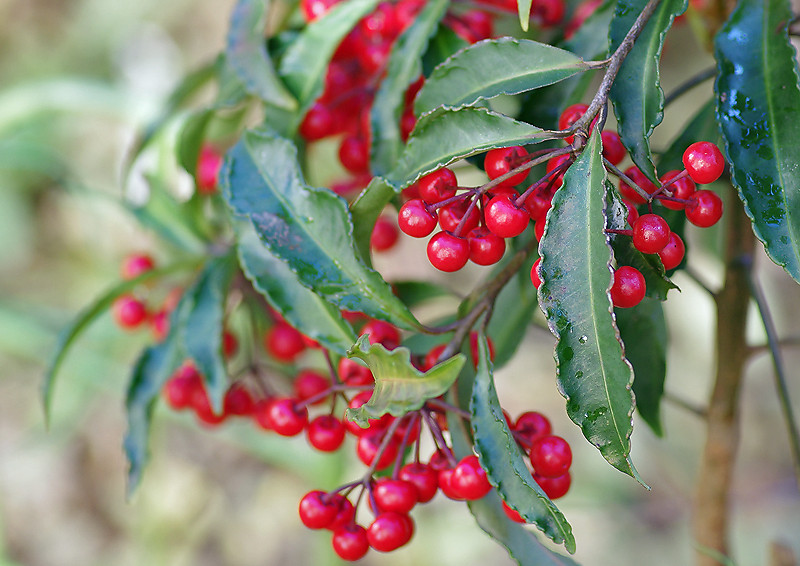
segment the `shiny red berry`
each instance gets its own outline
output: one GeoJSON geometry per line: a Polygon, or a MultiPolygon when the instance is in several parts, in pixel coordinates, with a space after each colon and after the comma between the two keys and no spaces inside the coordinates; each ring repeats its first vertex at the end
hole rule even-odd
{"type": "Polygon", "coordinates": [[[314,529],[320,529],[328,527],[334,520],[338,511],[337,505],[328,494],[322,491],[316,490],[308,493],[300,500],[299,507],[299,515],[302,522],[307,528],[314,529]]]}
{"type": "Polygon", "coordinates": [[[153,269],[155,265],[153,258],[150,255],[142,253],[143,254],[132,254],[125,258],[121,267],[121,274],[123,279],[128,280],[134,279],[139,276],[153,269]]]}
{"type": "Polygon", "coordinates": [[[487,229],[482,227],[472,229],[467,235],[467,239],[470,247],[470,252],[469,259],[474,263],[485,266],[497,263],[504,255],[506,248],[505,239],[496,235],[487,229]]]}
{"type": "Polygon", "coordinates": [[[367,536],[370,547],[381,552],[389,552],[395,550],[409,542],[413,534],[413,523],[407,515],[393,512],[385,512],[377,515],[374,521],[367,529],[367,536]]]}
{"type": "Polygon", "coordinates": [[[372,232],[370,240],[370,246],[372,250],[379,252],[388,250],[394,247],[398,240],[399,235],[397,226],[392,221],[385,217],[381,216],[377,220],[372,232]]]}
{"type": "Polygon", "coordinates": [[[417,185],[420,197],[423,201],[429,204],[434,204],[455,196],[458,184],[455,174],[449,169],[445,167],[427,174],[418,180],[417,185]]]}
{"type": "Polygon", "coordinates": [[[341,143],[339,149],[339,159],[343,166],[349,171],[353,173],[360,173],[369,170],[369,146],[366,140],[361,136],[351,135],[344,138],[341,143]]]}
{"type": "MultiPolygon", "coordinates": [[[[666,190],[671,191],[672,197],[685,200],[689,198],[696,190],[695,182],[689,177],[683,177],[674,182],[668,183],[680,174],[680,171],[675,170],[668,172],[661,177],[662,184],[667,185],[666,190]]],[[[676,210],[683,210],[687,203],[674,201],[666,199],[659,200],[663,206],[669,209],[676,210]]]]}
{"type": "Polygon", "coordinates": [[[648,254],[658,253],[667,245],[671,231],[668,224],[661,216],[654,214],[646,214],[641,216],[635,221],[632,231],[632,238],[634,246],[637,250],[643,253],[648,254]]]}
{"type": "Polygon", "coordinates": [[[668,243],[658,254],[664,266],[665,270],[671,270],[678,266],[682,261],[685,255],[685,246],[679,235],[674,232],[672,232],[668,243]]]}
{"type": "Polygon", "coordinates": [[[610,130],[605,130],[601,133],[601,137],[603,148],[603,157],[614,165],[617,165],[625,159],[627,152],[617,132],[610,130]]]}
{"type": "Polygon", "coordinates": [[[468,199],[462,199],[439,208],[438,213],[439,226],[445,231],[454,232],[461,224],[462,228],[460,233],[465,234],[479,226],[481,216],[479,209],[475,206],[470,207],[472,201],[468,199]]]}
{"type": "Polygon", "coordinates": [[[383,345],[388,350],[392,350],[398,347],[401,342],[401,336],[399,330],[393,325],[385,321],[377,320],[372,320],[365,324],[358,335],[369,335],[369,343],[374,344],[378,343],[383,345]]]}
{"type": "Polygon", "coordinates": [[[347,524],[336,529],[333,534],[332,541],[333,549],[340,558],[347,561],[354,561],[359,560],[365,556],[369,549],[369,542],[367,536],[367,531],[362,526],[354,524],[347,524]]]}
{"type": "Polygon", "coordinates": [[[538,289],[541,285],[542,281],[540,273],[541,257],[534,262],[534,263],[531,269],[530,274],[531,281],[534,286],[538,289]]]}
{"type": "Polygon", "coordinates": [[[401,208],[398,215],[398,224],[401,231],[410,236],[418,238],[426,237],[432,233],[438,222],[438,216],[435,212],[429,212],[421,199],[413,199],[406,202],[401,208]]]}
{"type": "Polygon", "coordinates": [[[306,346],[301,333],[291,326],[280,321],[270,328],[265,335],[264,342],[266,351],[277,360],[286,363],[292,363],[306,348],[306,346]]]}
{"type": "Polygon", "coordinates": [[[398,478],[414,485],[417,493],[417,499],[419,503],[425,503],[432,500],[438,490],[438,472],[425,463],[413,462],[402,467],[398,474],[398,478]]]}
{"type": "Polygon", "coordinates": [[[447,272],[456,272],[468,262],[470,251],[469,242],[464,238],[458,237],[448,232],[439,232],[432,237],[427,246],[427,255],[432,265],[439,270],[447,272]]]}
{"type": "Polygon", "coordinates": [[[617,307],[624,308],[634,307],[641,302],[645,295],[646,289],[644,277],[637,269],[629,266],[621,266],[614,272],[613,283],[610,292],[613,304],[617,307]]]}
{"type": "Polygon", "coordinates": [[[344,424],[338,419],[330,415],[319,415],[309,422],[306,428],[306,434],[309,444],[315,448],[323,452],[333,452],[339,449],[344,441],[346,430],[344,424]]]}
{"type": "Polygon", "coordinates": [[[339,362],[337,369],[339,378],[343,383],[353,386],[366,385],[370,385],[374,383],[374,378],[369,368],[354,360],[349,358],[342,358],[339,362]]]}
{"type": "Polygon", "coordinates": [[[571,476],[568,472],[562,475],[553,477],[544,477],[534,473],[533,478],[550,499],[556,499],[564,496],[569,490],[571,483],[571,476]]]}
{"type": "MultiPolygon", "coordinates": [[[[510,146],[512,147],[499,148],[491,150],[486,154],[484,161],[484,166],[486,173],[490,179],[495,179],[500,176],[521,165],[526,161],[528,154],[524,147],[518,146],[510,146]]],[[[501,183],[504,186],[513,186],[523,182],[527,178],[528,169],[512,176],[501,183]]]]}
{"type": "MultiPolygon", "coordinates": [[[[330,388],[330,380],[324,375],[316,371],[307,369],[299,372],[296,377],[293,384],[294,394],[298,400],[303,401],[318,396],[326,391],[330,388]]],[[[326,401],[326,397],[322,397],[312,404],[316,405],[322,404],[326,401]]]]}
{"type": "Polygon", "coordinates": [[[227,390],[224,397],[223,409],[226,416],[248,416],[252,414],[255,406],[255,402],[249,390],[241,382],[234,382],[227,390]]]}
{"type": "Polygon", "coordinates": [[[522,437],[530,444],[540,438],[550,435],[552,430],[551,424],[548,418],[540,412],[533,411],[529,411],[523,413],[519,416],[514,424],[514,431],[517,435],[522,437]]]}
{"type": "Polygon", "coordinates": [[[133,329],[138,327],[146,321],[148,316],[147,310],[143,302],[131,295],[122,295],[115,300],[112,308],[114,317],[117,323],[121,328],[128,329],[133,329]]]}
{"type": "Polygon", "coordinates": [[[685,209],[686,218],[693,224],[700,227],[709,227],[717,223],[723,214],[723,203],[719,196],[714,192],[707,190],[699,190],[691,195],[685,209]]]}
{"type": "MultiPolygon", "coordinates": [[[[652,194],[658,189],[636,166],[631,166],[623,172],[627,176],[643,190],[647,193],[652,194]]],[[[645,198],[639,194],[636,190],[621,179],[619,187],[620,192],[625,199],[637,205],[647,202],[645,198]]]]}
{"type": "Polygon", "coordinates": [[[484,212],[486,227],[493,233],[500,237],[507,238],[513,237],[522,233],[528,226],[530,219],[530,215],[524,207],[517,207],[511,198],[504,195],[498,195],[490,200],[484,212]]]}
{"type": "Polygon", "coordinates": [[[691,144],[685,151],[683,155],[683,164],[693,181],[699,184],[708,184],[718,179],[724,170],[725,164],[724,158],[720,150],[714,143],[701,141],[691,144]]]}
{"type": "Polygon", "coordinates": [[[418,502],[418,494],[417,489],[414,484],[402,479],[381,478],[376,481],[373,487],[373,493],[379,512],[384,512],[391,511],[403,514],[408,514],[418,502]]]}
{"type": "Polygon", "coordinates": [[[453,475],[450,481],[452,486],[461,497],[467,500],[474,500],[479,499],[486,495],[492,488],[485,471],[481,466],[477,456],[471,455],[461,459],[454,469],[453,475]]]}
{"type": "Polygon", "coordinates": [[[301,433],[308,424],[308,410],[304,407],[297,407],[295,399],[288,398],[274,399],[264,405],[256,404],[256,417],[260,422],[262,418],[267,425],[265,428],[272,430],[283,436],[295,436],[301,433]]]}
{"type": "Polygon", "coordinates": [[[530,461],[536,474],[546,477],[553,477],[561,475],[568,471],[572,462],[572,454],[570,446],[566,440],[558,436],[548,435],[539,438],[532,443],[530,451],[530,461]]]}
{"type": "MultiPolygon", "coordinates": [[[[382,442],[384,437],[383,432],[371,432],[359,438],[357,445],[357,454],[360,460],[367,466],[371,466],[378,455],[378,451],[382,442]]],[[[391,465],[397,457],[398,451],[398,445],[393,439],[387,445],[385,449],[378,459],[375,468],[377,470],[381,470],[391,465]]]]}

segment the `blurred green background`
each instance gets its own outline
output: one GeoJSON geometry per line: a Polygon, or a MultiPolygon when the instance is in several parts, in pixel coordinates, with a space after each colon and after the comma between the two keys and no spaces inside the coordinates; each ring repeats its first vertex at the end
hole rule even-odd
{"type": "MultiPolygon", "coordinates": [[[[310,489],[334,487],[362,473],[351,454],[321,457],[299,439],[277,439],[240,422],[213,432],[160,408],[156,414],[151,463],[139,492],[128,502],[125,498],[125,463],[120,444],[125,429],[123,400],[129,365],[149,336],[123,333],[104,315],[70,353],[57,386],[51,426],[46,431],[39,399],[41,378],[60,329],[85,305],[117,281],[119,261],[130,251],[149,250],[159,257],[159,244],[119,206],[121,164],[136,134],[155,115],[180,76],[213,58],[223,45],[231,1],[0,0],[0,460],[0,566],[209,565],[337,564],[327,535],[302,528],[296,515],[297,501],[310,489]]],[[[520,356],[497,376],[501,399],[512,415],[532,408],[550,415],[556,433],[571,441],[575,455],[572,490],[559,504],[575,528],[578,561],[586,566],[671,565],[691,563],[690,515],[693,484],[704,434],[702,419],[672,403],[664,403],[665,439],[656,438],[645,426],[636,426],[632,455],[651,492],[609,467],[564,414],[564,402],[554,387],[551,335],[532,326],[520,356]]],[[[800,499],[792,471],[786,435],[774,392],[770,359],[760,354],[750,363],[743,397],[742,447],[737,464],[733,498],[733,544],[738,565],[765,564],[771,541],[785,541],[800,555],[800,499]]],[[[411,545],[389,555],[368,554],[364,564],[462,566],[511,563],[506,553],[478,530],[463,504],[440,498],[414,512],[418,531],[411,545]]],[[[678,277],[682,292],[674,294],[666,306],[671,334],[668,392],[701,407],[710,387],[712,311],[706,296],[690,279],[678,277]]],[[[757,264],[782,335],[800,336],[800,288],[761,255],[757,264]]],[[[666,53],[665,84],[672,85],[707,63],[684,28],[666,53]]],[[[436,276],[423,260],[420,242],[405,242],[375,262],[389,278],[402,267],[402,275],[436,276]]],[[[712,251],[693,256],[693,266],[714,284],[722,271],[712,251]]],[[[662,145],[689,114],[687,109],[671,106],[659,134],[662,145]]],[[[800,348],[786,350],[793,398],[800,401],[800,348]]],[[[753,317],[750,331],[754,344],[764,341],[760,323],[753,317]]],[[[464,282],[480,270],[459,275],[464,282]]]]}

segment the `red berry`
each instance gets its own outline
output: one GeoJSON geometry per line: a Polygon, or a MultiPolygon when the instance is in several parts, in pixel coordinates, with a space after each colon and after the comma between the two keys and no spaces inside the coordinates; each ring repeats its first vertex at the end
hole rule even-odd
{"type": "Polygon", "coordinates": [[[223,406],[225,415],[229,416],[233,415],[238,416],[247,416],[251,415],[255,407],[255,403],[250,392],[242,383],[236,382],[231,385],[225,393],[223,406]]]}
{"type": "MultiPolygon", "coordinates": [[[[357,445],[357,454],[360,460],[367,466],[371,466],[377,455],[380,446],[385,436],[380,431],[376,433],[371,432],[359,438],[357,445]]],[[[391,465],[397,457],[398,451],[398,445],[393,439],[387,444],[386,448],[377,461],[376,470],[381,470],[391,465]]]]}
{"type": "Polygon", "coordinates": [[[491,17],[485,11],[478,9],[465,11],[461,16],[462,20],[471,32],[472,39],[469,41],[473,42],[491,37],[494,31],[491,17]]]}
{"type": "MultiPolygon", "coordinates": [[[[588,105],[580,103],[574,104],[566,108],[559,117],[558,126],[558,130],[566,130],[582,117],[588,109],[588,105]]],[[[571,140],[567,140],[569,144],[571,140]]]]}
{"type": "Polygon", "coordinates": [[[669,241],[669,237],[671,232],[668,224],[661,216],[654,214],[646,214],[639,217],[633,225],[632,236],[634,247],[641,252],[647,254],[659,253],[669,241]]]}
{"type": "Polygon", "coordinates": [[[534,234],[537,240],[537,241],[541,241],[544,232],[545,224],[546,224],[545,219],[540,219],[534,223],[534,234]]]}
{"type": "Polygon", "coordinates": [[[453,488],[461,497],[467,500],[474,500],[479,499],[486,495],[492,488],[485,471],[480,465],[478,457],[473,454],[462,459],[455,467],[450,481],[453,488]]]}
{"type": "Polygon", "coordinates": [[[223,157],[216,149],[208,145],[204,145],[201,150],[198,158],[196,175],[198,192],[202,194],[214,194],[217,190],[217,178],[223,162],[223,157]]]}
{"type": "MultiPolygon", "coordinates": [[[[330,386],[330,382],[328,378],[320,373],[313,370],[306,369],[299,372],[294,381],[293,385],[295,397],[299,400],[303,401],[319,395],[328,390],[330,386]]],[[[327,398],[323,397],[312,403],[316,406],[325,402],[327,398]]]]}
{"type": "Polygon", "coordinates": [[[439,358],[441,354],[444,350],[447,344],[441,344],[432,348],[426,355],[423,361],[422,366],[422,371],[427,371],[433,367],[439,362],[439,358]]]}
{"type": "Polygon", "coordinates": [[[364,17],[359,23],[358,27],[363,37],[370,42],[379,42],[396,37],[400,30],[398,21],[395,15],[392,5],[387,2],[383,2],[371,13],[364,17]]]}
{"type": "Polygon", "coordinates": [[[425,203],[432,204],[437,203],[452,197],[456,195],[457,182],[455,174],[449,169],[445,167],[428,174],[420,178],[417,184],[420,197],[425,203]]]}
{"type": "Polygon", "coordinates": [[[114,317],[117,323],[121,328],[128,329],[136,328],[146,321],[148,315],[147,310],[143,302],[130,295],[122,295],[115,300],[113,304],[113,311],[114,317]]]}
{"type": "Polygon", "coordinates": [[[155,265],[155,263],[151,256],[143,253],[141,254],[132,254],[125,258],[121,267],[121,274],[123,279],[128,280],[134,279],[139,276],[153,269],[155,265]]]}
{"type": "Polygon", "coordinates": [[[643,275],[635,268],[628,266],[620,266],[614,273],[613,284],[610,290],[612,301],[615,307],[628,308],[635,306],[644,298],[646,290],[645,281],[643,275]]]}
{"type": "Polygon", "coordinates": [[[311,420],[306,428],[306,434],[309,444],[320,451],[327,452],[333,452],[339,449],[344,441],[346,430],[344,424],[338,419],[330,415],[320,415],[311,420]]]}
{"type": "Polygon", "coordinates": [[[628,211],[627,217],[627,221],[628,225],[632,227],[635,223],[639,216],[638,210],[637,210],[635,205],[628,201],[624,201],[626,207],[628,211]]]}
{"type": "MultiPolygon", "coordinates": [[[[672,183],[668,183],[680,174],[680,171],[675,170],[668,172],[661,177],[662,184],[667,185],[666,190],[669,190],[675,198],[686,200],[696,191],[696,186],[693,180],[689,177],[683,177],[672,183]]],[[[669,209],[676,210],[681,210],[685,209],[686,204],[682,202],[678,202],[664,199],[660,201],[663,206],[669,209]]]]}
{"type": "MultiPolygon", "coordinates": [[[[571,158],[569,154],[565,154],[553,158],[548,161],[546,167],[546,172],[548,173],[556,169],[569,162],[571,158]]],[[[568,167],[566,167],[557,174],[556,174],[552,181],[552,190],[556,190],[563,185],[563,175],[568,167]]]]}
{"type": "Polygon", "coordinates": [[[670,270],[678,266],[683,260],[685,253],[685,246],[682,240],[678,234],[672,232],[668,243],[658,254],[664,266],[665,270],[670,270]]]}
{"type": "Polygon", "coordinates": [[[529,411],[521,414],[517,419],[514,425],[514,431],[518,436],[522,436],[529,444],[540,438],[550,435],[552,428],[551,424],[548,418],[541,413],[534,411],[529,411]]]}
{"type": "MultiPolygon", "coordinates": [[[[631,166],[623,172],[627,176],[643,190],[651,195],[658,189],[636,166],[631,166]]],[[[625,199],[635,204],[642,204],[647,202],[636,190],[621,180],[619,187],[620,192],[625,199]]]]}
{"type": "Polygon", "coordinates": [[[413,111],[410,107],[409,109],[405,110],[401,116],[400,123],[401,134],[401,138],[404,142],[407,141],[411,133],[414,129],[416,125],[417,120],[416,116],[413,111]]]}
{"type": "MultiPolygon", "coordinates": [[[[490,179],[495,179],[500,176],[521,165],[528,159],[528,153],[524,147],[518,146],[507,147],[494,149],[487,152],[484,161],[484,166],[486,173],[490,179]]],[[[501,183],[502,186],[513,186],[522,183],[527,177],[529,171],[525,170],[512,176],[501,183]]]]}
{"type": "Polygon", "coordinates": [[[359,525],[353,524],[349,524],[338,528],[333,532],[332,545],[334,550],[341,559],[348,561],[355,561],[360,559],[367,554],[369,547],[366,529],[359,525]]]}
{"type": "Polygon", "coordinates": [[[377,515],[375,519],[367,530],[367,537],[370,547],[381,552],[389,552],[395,550],[408,542],[413,534],[413,523],[407,515],[393,512],[385,512],[377,515]]]}
{"type": "Polygon", "coordinates": [[[337,0],[301,0],[300,7],[307,22],[310,22],[325,14],[334,5],[339,1],[337,0]]]}
{"type": "Polygon", "coordinates": [[[347,525],[352,524],[355,516],[355,508],[349,499],[338,493],[334,493],[329,495],[337,510],[336,515],[332,523],[325,528],[334,531],[347,525]]]}
{"type": "Polygon", "coordinates": [[[534,0],[531,6],[531,18],[539,23],[541,27],[545,28],[554,26],[561,22],[564,16],[565,10],[565,4],[563,0],[534,0]]]}
{"type": "Polygon", "coordinates": [[[224,331],[222,338],[222,348],[223,354],[226,358],[230,358],[234,356],[238,349],[238,341],[235,335],[229,331],[224,331]]]}
{"type": "Polygon", "coordinates": [[[343,166],[349,171],[353,173],[360,173],[369,170],[369,146],[366,140],[359,136],[351,135],[344,138],[341,143],[339,149],[339,159],[343,166]]]}
{"type": "Polygon", "coordinates": [[[393,324],[380,320],[372,320],[365,324],[358,335],[368,335],[370,344],[380,343],[388,350],[392,350],[398,347],[401,342],[401,336],[399,331],[393,324]]]}
{"type": "Polygon", "coordinates": [[[443,470],[452,468],[449,453],[447,450],[440,448],[431,455],[428,465],[434,470],[438,472],[443,470]]]}
{"type": "Polygon", "coordinates": [[[299,507],[299,515],[302,522],[305,526],[311,529],[320,529],[328,527],[334,520],[338,511],[337,505],[328,494],[322,491],[316,490],[308,493],[300,500],[299,507]]]}
{"type": "MultiPolygon", "coordinates": [[[[473,362],[473,364],[477,369],[478,351],[478,335],[477,331],[472,331],[470,334],[470,351],[473,362]]],[[[493,342],[488,336],[486,337],[490,360],[494,360],[495,352],[493,342]]]]}
{"type": "Polygon", "coordinates": [[[413,483],[400,479],[381,478],[376,481],[373,488],[373,494],[380,512],[392,511],[397,513],[406,514],[411,511],[418,501],[418,494],[417,489],[413,483]]]}
{"type": "Polygon", "coordinates": [[[304,117],[299,127],[299,132],[302,137],[308,141],[315,141],[335,134],[336,124],[335,118],[329,107],[319,102],[315,102],[308,111],[304,117]]]}
{"type": "Polygon", "coordinates": [[[288,398],[274,399],[264,405],[257,404],[255,415],[260,424],[262,419],[266,424],[265,428],[272,430],[283,436],[295,436],[301,433],[308,423],[308,413],[306,407],[298,408],[294,399],[288,398]]]}
{"type": "Polygon", "coordinates": [[[287,323],[279,322],[269,329],[266,334],[264,340],[264,344],[267,352],[279,361],[286,363],[292,363],[306,348],[306,346],[301,333],[287,323]]]}
{"type": "Polygon", "coordinates": [[[425,463],[413,462],[402,467],[398,474],[398,478],[414,485],[417,493],[417,499],[419,503],[425,503],[432,500],[438,490],[438,472],[425,463]]]}
{"type": "Polygon", "coordinates": [[[378,218],[372,232],[370,240],[370,246],[373,251],[386,251],[392,248],[397,242],[399,235],[397,227],[394,223],[384,216],[378,218]]]}
{"type": "Polygon", "coordinates": [[[533,478],[550,499],[556,499],[565,495],[569,490],[571,483],[571,477],[569,472],[562,475],[553,477],[546,477],[535,474],[534,473],[533,478]]]}
{"type": "Polygon", "coordinates": [[[184,365],[175,372],[172,376],[165,384],[163,393],[168,405],[175,410],[182,410],[190,407],[196,389],[203,388],[200,375],[193,365],[184,365]]]}
{"type": "Polygon", "coordinates": [[[427,248],[427,253],[429,260],[434,267],[442,271],[449,272],[453,272],[462,268],[467,262],[469,258],[470,249],[468,241],[464,238],[458,237],[448,232],[439,232],[432,237],[428,243],[427,248]]]}
{"type": "MultiPolygon", "coordinates": [[[[345,419],[344,423],[346,427],[353,435],[358,437],[377,432],[382,431],[387,428],[394,418],[390,415],[386,414],[377,419],[369,419],[367,428],[363,428],[349,419],[345,419]]],[[[372,395],[372,391],[361,391],[354,396],[347,406],[352,409],[356,409],[368,402],[372,395]]]]}
{"type": "Polygon", "coordinates": [[[531,219],[534,221],[544,220],[548,211],[552,205],[552,198],[543,194],[538,190],[535,190],[525,201],[524,205],[529,214],[531,219]]]}
{"type": "Polygon", "coordinates": [[[511,507],[507,505],[505,501],[502,501],[502,507],[504,512],[508,518],[515,522],[520,523],[526,523],[525,519],[516,511],[511,508],[511,507]]]}
{"type": "Polygon", "coordinates": [[[516,206],[512,199],[504,195],[499,195],[490,200],[484,212],[486,227],[492,232],[498,236],[506,238],[517,236],[523,232],[527,227],[531,218],[524,207],[521,208],[516,206]]]}
{"type": "Polygon", "coordinates": [[[690,196],[685,210],[686,218],[693,224],[700,227],[709,227],[715,224],[721,218],[723,211],[723,204],[719,196],[714,192],[707,190],[699,190],[690,196]]]}
{"type": "Polygon", "coordinates": [[[446,497],[453,500],[460,501],[464,499],[453,480],[455,468],[445,468],[438,471],[438,482],[439,488],[446,497]]]}
{"type": "Polygon", "coordinates": [[[401,208],[398,215],[398,224],[401,230],[406,234],[413,237],[420,238],[427,236],[433,231],[437,224],[438,218],[436,212],[430,213],[425,207],[425,205],[421,199],[413,199],[406,202],[401,208]]]}
{"type": "Polygon", "coordinates": [[[534,263],[531,269],[530,276],[532,284],[538,289],[541,285],[542,281],[540,273],[541,258],[540,256],[534,263]]]}
{"type": "Polygon", "coordinates": [[[618,133],[611,130],[605,130],[601,133],[601,137],[603,148],[603,155],[608,161],[614,165],[617,165],[625,159],[627,152],[618,133]]]}
{"type": "Polygon", "coordinates": [[[697,142],[690,145],[685,151],[683,155],[683,164],[693,181],[699,184],[708,184],[718,179],[724,170],[725,164],[724,158],[720,150],[714,143],[708,142],[697,142]]]}
{"type": "Polygon", "coordinates": [[[558,436],[548,435],[539,438],[532,443],[530,451],[530,461],[536,474],[546,477],[553,477],[561,475],[568,471],[572,462],[572,455],[570,447],[566,440],[558,436]]]}
{"type": "Polygon", "coordinates": [[[465,234],[479,226],[481,216],[477,206],[470,207],[472,201],[468,199],[462,199],[442,207],[438,210],[439,218],[439,224],[442,229],[449,232],[453,232],[457,229],[459,225],[463,225],[460,233],[465,234]]]}
{"type": "Polygon", "coordinates": [[[344,383],[351,386],[370,385],[374,383],[374,378],[369,368],[354,360],[349,358],[341,358],[338,365],[338,375],[340,380],[344,383]]]}
{"type": "Polygon", "coordinates": [[[206,390],[202,383],[193,389],[190,405],[199,420],[204,424],[211,426],[217,426],[225,420],[225,413],[219,414],[215,414],[206,390]]]}
{"type": "Polygon", "coordinates": [[[471,229],[467,236],[470,248],[470,252],[469,259],[476,264],[485,266],[497,263],[504,255],[506,248],[505,240],[483,227],[471,229]]]}

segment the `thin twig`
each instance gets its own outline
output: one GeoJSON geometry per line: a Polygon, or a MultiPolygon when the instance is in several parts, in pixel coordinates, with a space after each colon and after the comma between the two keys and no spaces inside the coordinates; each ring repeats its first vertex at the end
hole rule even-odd
{"type": "Polygon", "coordinates": [[[713,290],[710,286],[706,284],[694,270],[687,265],[683,270],[686,275],[707,293],[712,297],[717,297],[717,292],[713,290]]]}
{"type": "Polygon", "coordinates": [[[687,400],[668,392],[663,392],[663,398],[664,400],[693,414],[704,419],[707,417],[707,410],[700,406],[687,400]]]}
{"type": "Polygon", "coordinates": [[[677,87],[666,96],[664,102],[665,107],[684,94],[696,86],[715,76],[717,72],[716,67],[709,67],[691,77],[677,87]]]}

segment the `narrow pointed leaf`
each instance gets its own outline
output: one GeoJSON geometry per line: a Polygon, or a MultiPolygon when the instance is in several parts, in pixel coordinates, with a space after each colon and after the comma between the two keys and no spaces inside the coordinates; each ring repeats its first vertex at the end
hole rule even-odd
{"type": "Polygon", "coordinates": [[[494,306],[494,313],[490,321],[487,333],[492,338],[495,349],[495,355],[493,361],[493,368],[500,368],[511,360],[525,337],[526,331],[532,320],[537,306],[537,289],[531,284],[530,277],[523,270],[508,282],[498,296],[494,306]]]}
{"type": "Polygon", "coordinates": [[[798,116],[800,93],[795,50],[787,35],[787,23],[793,18],[789,3],[782,0],[753,1],[743,0],[716,38],[716,54],[719,70],[716,86],[717,98],[717,113],[732,173],[732,178],[752,222],[755,234],[763,243],[770,258],[785,269],[796,281],[800,282],[800,148],[800,123],[798,116]]]}
{"type": "Polygon", "coordinates": [[[485,109],[468,107],[455,110],[446,109],[421,117],[408,141],[404,152],[397,165],[385,178],[397,190],[412,183],[422,175],[462,158],[480,153],[492,148],[539,143],[548,135],[541,129],[531,125],[485,109]]]}
{"type": "Polygon", "coordinates": [[[423,73],[427,78],[431,75],[436,66],[458,51],[470,45],[469,43],[458,35],[450,28],[446,25],[440,22],[437,32],[431,40],[428,49],[422,59],[423,73]]]}
{"type": "Polygon", "coordinates": [[[527,32],[529,28],[530,12],[531,10],[532,0],[517,0],[518,14],[520,25],[522,30],[527,32]]]}
{"type": "Polygon", "coordinates": [[[232,12],[226,44],[226,59],[249,93],[254,95],[271,104],[290,111],[296,109],[297,102],[280,80],[266,48],[264,32],[269,4],[269,0],[238,0],[232,12]]]}
{"type": "Polygon", "coordinates": [[[237,239],[237,250],[241,267],[245,275],[270,304],[277,311],[293,326],[307,336],[340,355],[344,355],[356,340],[356,336],[349,324],[343,318],[339,309],[302,284],[297,275],[287,264],[273,255],[259,239],[253,227],[249,223],[238,226],[237,239]]]}
{"type": "MultiPolygon", "coordinates": [[[[657,178],[649,143],[649,139],[656,126],[662,122],[664,97],[660,84],[659,63],[665,37],[675,17],[686,10],[689,0],[663,0],[651,17],[623,63],[610,92],[610,96],[618,122],[619,134],[632,159],[642,172],[655,182],[657,178]]],[[[647,3],[647,0],[619,0],[609,31],[609,54],[616,50],[647,3]]]]}
{"type": "Polygon", "coordinates": [[[575,552],[575,541],[571,527],[563,515],[534,480],[524,461],[521,451],[508,426],[495,389],[488,346],[485,336],[481,334],[478,339],[478,368],[472,391],[470,407],[472,433],[477,454],[491,484],[496,487],[501,498],[513,509],[519,512],[526,522],[533,524],[558,545],[562,543],[571,554],[575,552]]]}
{"type": "Polygon", "coordinates": [[[193,359],[203,378],[213,408],[216,413],[222,413],[224,395],[228,384],[228,376],[223,357],[222,348],[223,323],[228,285],[234,272],[235,263],[231,257],[221,257],[209,261],[194,283],[184,292],[192,297],[193,307],[178,329],[181,343],[186,355],[193,359]]]}
{"type": "Polygon", "coordinates": [[[427,48],[429,40],[434,34],[449,4],[449,0],[434,0],[427,3],[415,18],[413,23],[398,39],[392,50],[387,66],[387,72],[377,91],[370,111],[371,137],[371,163],[373,174],[380,175],[387,173],[394,165],[402,149],[403,142],[400,129],[400,120],[405,104],[405,93],[409,85],[422,75],[421,59],[427,48]]]}
{"type": "Polygon", "coordinates": [[[636,408],[643,419],[658,436],[663,436],[660,408],[660,402],[663,395],[666,372],[666,349],[668,345],[668,337],[662,303],[656,300],[646,298],[633,308],[616,309],[616,321],[620,331],[620,335],[625,345],[625,354],[634,369],[633,389],[636,397],[636,408]]]}
{"type": "Polygon", "coordinates": [[[346,413],[347,417],[363,427],[368,426],[369,419],[378,418],[387,413],[400,418],[410,411],[419,410],[427,400],[444,394],[456,380],[465,362],[465,357],[460,354],[438,364],[426,372],[418,371],[410,362],[410,351],[403,346],[390,351],[380,344],[370,344],[367,336],[361,336],[348,353],[348,357],[360,359],[366,363],[372,372],[375,379],[374,391],[369,401],[357,409],[348,409],[346,413]]]}
{"type": "Polygon", "coordinates": [[[375,176],[350,206],[353,225],[353,236],[357,251],[360,257],[367,265],[371,265],[371,252],[370,243],[371,235],[378,217],[396,194],[394,187],[389,184],[381,177],[375,176]]]}
{"type": "Polygon", "coordinates": [[[622,347],[614,320],[609,292],[612,280],[610,265],[613,254],[604,234],[605,226],[606,173],[603,167],[599,132],[595,130],[581,155],[565,174],[564,187],[555,193],[539,249],[542,260],[540,270],[543,282],[539,289],[539,300],[551,330],[557,338],[555,353],[559,387],[567,402],[567,414],[581,428],[584,435],[614,467],[628,474],[637,476],[630,457],[630,440],[634,402],[631,386],[633,378],[631,367],[624,357],[622,347]]]}
{"type": "Polygon", "coordinates": [[[480,100],[489,99],[502,94],[517,94],[552,84],[570,77],[587,69],[585,62],[578,56],[566,50],[529,40],[504,37],[479,42],[457,53],[436,68],[420,90],[415,102],[415,113],[422,114],[442,105],[453,107],[471,105],[480,100]]]}
{"type": "Polygon", "coordinates": [[[200,151],[205,139],[205,131],[214,114],[213,110],[204,109],[191,113],[182,126],[178,139],[177,146],[177,158],[179,163],[189,175],[196,179],[197,167],[200,151]]]}
{"type": "Polygon", "coordinates": [[[358,256],[353,239],[353,228],[345,200],[330,191],[306,186],[301,174],[295,146],[285,139],[264,131],[248,131],[227,155],[221,176],[225,196],[234,212],[248,218],[271,253],[286,262],[302,283],[328,301],[345,310],[359,311],[405,328],[417,327],[418,323],[406,306],[394,296],[388,283],[375,271],[367,266],[358,256]]]}
{"type": "Polygon", "coordinates": [[[289,90],[293,93],[299,104],[299,115],[303,115],[313,102],[323,91],[325,77],[330,59],[342,40],[361,18],[373,10],[379,0],[349,0],[337,4],[321,17],[308,24],[300,33],[297,38],[287,49],[280,63],[279,72],[289,90]]]}

